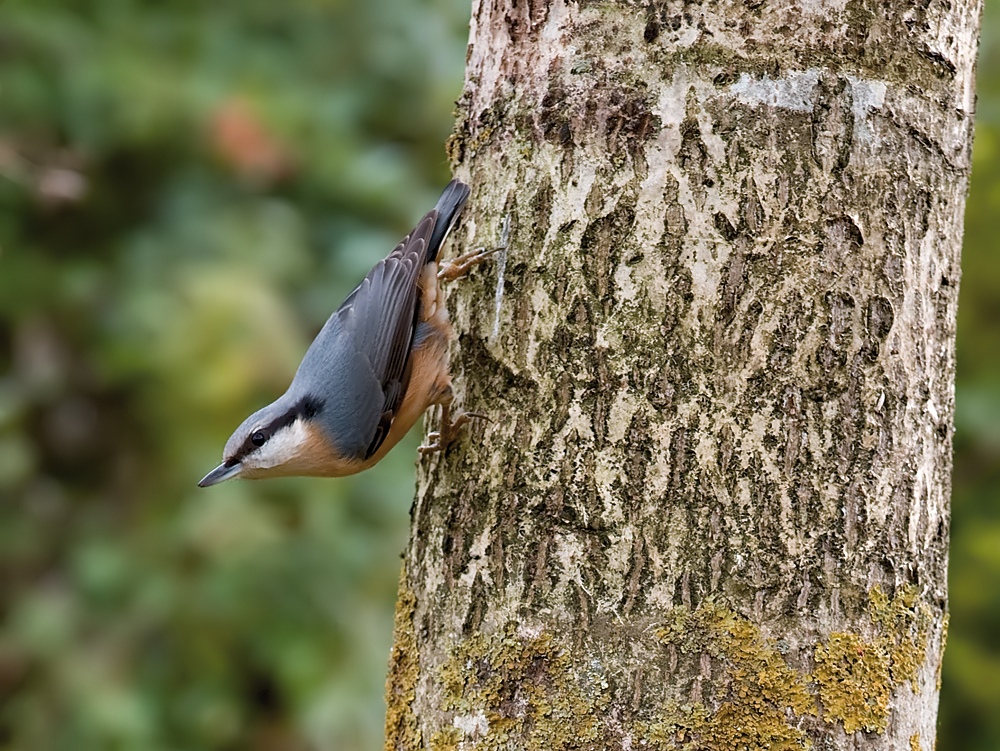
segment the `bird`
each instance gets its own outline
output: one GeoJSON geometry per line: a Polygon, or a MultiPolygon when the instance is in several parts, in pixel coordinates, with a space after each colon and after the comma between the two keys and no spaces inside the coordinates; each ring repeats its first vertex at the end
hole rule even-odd
{"type": "Polygon", "coordinates": [[[307,350],[286,392],[273,402],[252,414],[235,430],[225,445],[222,462],[198,483],[202,488],[235,478],[255,479],[286,476],[344,477],[367,469],[383,459],[431,405],[441,405],[441,426],[419,450],[423,454],[445,450],[469,419],[486,417],[478,413],[451,414],[453,398],[447,347],[453,335],[440,284],[461,277],[500,248],[474,250],[449,262],[438,263],[438,252],[456,223],[470,193],[469,185],[453,179],[442,193],[435,206],[385,258],[379,261],[329,318],[307,350]]]}

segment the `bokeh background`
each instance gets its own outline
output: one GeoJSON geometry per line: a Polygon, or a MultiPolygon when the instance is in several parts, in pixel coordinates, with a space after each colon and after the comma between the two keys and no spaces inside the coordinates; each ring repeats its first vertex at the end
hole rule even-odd
{"type": "MultiPolygon", "coordinates": [[[[462,82],[469,0],[173,0],[3,0],[0,4],[0,751],[365,750],[381,748],[384,680],[396,583],[412,494],[415,436],[375,470],[347,480],[225,484],[204,492],[194,484],[213,465],[231,428],[284,388],[308,341],[335,305],[435,199],[448,174],[443,147],[462,82]]],[[[979,106],[961,296],[950,635],[943,680],[940,750],[1000,750],[1000,242],[1000,0],[987,0],[979,74],[979,106]]]]}

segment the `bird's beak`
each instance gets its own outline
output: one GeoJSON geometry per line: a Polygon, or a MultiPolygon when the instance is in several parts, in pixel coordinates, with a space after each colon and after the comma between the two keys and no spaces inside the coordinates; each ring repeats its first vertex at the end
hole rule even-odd
{"type": "Polygon", "coordinates": [[[232,478],[237,477],[241,474],[243,467],[241,463],[238,462],[234,464],[221,464],[206,475],[198,484],[199,487],[205,487],[212,486],[232,478]]]}

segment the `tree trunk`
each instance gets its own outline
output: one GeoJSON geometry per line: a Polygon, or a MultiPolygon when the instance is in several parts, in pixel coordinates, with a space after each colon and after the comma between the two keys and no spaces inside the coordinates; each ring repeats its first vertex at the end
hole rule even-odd
{"type": "Polygon", "coordinates": [[[474,192],[452,251],[497,244],[505,216],[511,219],[509,251],[448,292],[458,340],[454,358],[456,390],[464,407],[489,414],[445,454],[422,462],[399,600],[387,695],[387,749],[925,749],[932,749],[944,638],[955,324],[963,209],[969,172],[979,0],[654,3],[475,0],[466,83],[449,155],[474,192]]]}

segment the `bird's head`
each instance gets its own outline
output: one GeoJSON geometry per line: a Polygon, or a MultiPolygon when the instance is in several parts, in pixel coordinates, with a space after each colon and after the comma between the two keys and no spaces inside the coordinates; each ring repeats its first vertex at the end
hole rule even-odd
{"type": "Polygon", "coordinates": [[[307,398],[291,401],[287,395],[249,416],[230,437],[225,447],[223,462],[200,481],[198,486],[207,487],[237,477],[253,479],[283,476],[327,476],[337,473],[342,464],[317,419],[323,407],[319,400],[307,398]]]}

